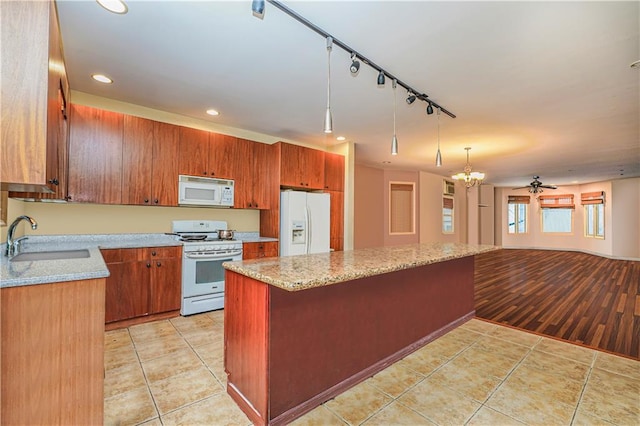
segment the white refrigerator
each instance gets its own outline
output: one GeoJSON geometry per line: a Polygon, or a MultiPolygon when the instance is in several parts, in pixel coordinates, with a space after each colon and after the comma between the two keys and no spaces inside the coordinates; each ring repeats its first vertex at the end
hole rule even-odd
{"type": "Polygon", "coordinates": [[[281,192],[280,217],[280,256],[329,252],[330,224],[330,195],[326,193],[314,193],[288,190],[281,192]]]}

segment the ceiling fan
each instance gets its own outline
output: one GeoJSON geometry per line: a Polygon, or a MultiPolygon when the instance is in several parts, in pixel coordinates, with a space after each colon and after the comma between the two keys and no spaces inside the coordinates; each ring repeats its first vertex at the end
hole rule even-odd
{"type": "Polygon", "coordinates": [[[542,188],[551,189],[557,189],[557,186],[553,185],[545,185],[539,180],[539,176],[533,176],[533,180],[529,185],[521,187],[515,188],[513,188],[513,190],[522,189],[528,188],[529,192],[535,194],[544,192],[542,188]]]}

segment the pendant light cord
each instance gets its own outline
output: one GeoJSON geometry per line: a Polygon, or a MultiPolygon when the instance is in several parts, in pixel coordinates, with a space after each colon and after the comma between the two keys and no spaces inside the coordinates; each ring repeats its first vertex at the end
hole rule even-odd
{"type": "Polygon", "coordinates": [[[437,117],[438,135],[437,133],[438,139],[438,153],[440,150],[440,108],[438,108],[437,111],[437,117]]]}
{"type": "Polygon", "coordinates": [[[397,82],[394,78],[393,82],[393,86],[394,102],[393,124],[393,133],[395,137],[396,135],[396,90],[397,82]]]}
{"type": "Polygon", "coordinates": [[[332,37],[327,37],[327,42],[328,64],[327,85],[327,108],[330,108],[331,86],[331,77],[330,79],[331,71],[330,60],[333,41],[332,37]]]}

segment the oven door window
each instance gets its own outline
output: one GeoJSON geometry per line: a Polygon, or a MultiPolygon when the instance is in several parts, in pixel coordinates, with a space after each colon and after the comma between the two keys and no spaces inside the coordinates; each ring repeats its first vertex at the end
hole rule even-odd
{"type": "Polygon", "coordinates": [[[195,284],[209,284],[224,281],[225,271],[222,265],[223,262],[227,262],[233,260],[230,258],[224,258],[226,259],[204,260],[197,260],[195,267],[195,284]]]}

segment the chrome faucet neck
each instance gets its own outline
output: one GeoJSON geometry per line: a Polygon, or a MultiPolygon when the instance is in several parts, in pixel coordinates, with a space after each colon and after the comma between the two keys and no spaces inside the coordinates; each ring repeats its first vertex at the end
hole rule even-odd
{"type": "Polygon", "coordinates": [[[7,239],[5,251],[5,255],[9,257],[14,256],[16,249],[16,243],[19,242],[14,240],[14,235],[15,229],[20,222],[24,220],[29,222],[33,230],[37,229],[37,223],[34,219],[30,217],[25,215],[21,215],[14,220],[9,227],[7,233],[7,239]]]}

